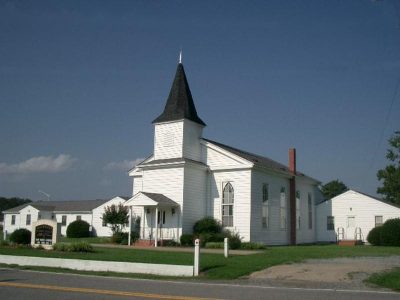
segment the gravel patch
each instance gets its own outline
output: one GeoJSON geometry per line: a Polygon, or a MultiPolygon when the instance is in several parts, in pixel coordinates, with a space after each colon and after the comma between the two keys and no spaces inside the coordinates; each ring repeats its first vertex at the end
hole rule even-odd
{"type": "Polygon", "coordinates": [[[370,276],[371,274],[391,269],[395,267],[400,267],[400,256],[390,256],[388,257],[368,257],[346,258],[324,259],[313,259],[307,260],[301,263],[275,266],[253,273],[247,278],[250,284],[257,284],[271,286],[282,286],[303,287],[322,288],[345,289],[371,289],[372,287],[364,285],[363,280],[370,276]]]}

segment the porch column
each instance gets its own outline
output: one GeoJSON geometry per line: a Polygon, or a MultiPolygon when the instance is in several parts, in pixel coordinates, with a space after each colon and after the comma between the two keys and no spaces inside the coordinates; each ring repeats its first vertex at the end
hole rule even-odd
{"type": "Polygon", "coordinates": [[[156,205],[155,216],[155,247],[157,247],[158,241],[158,208],[156,205]]]}

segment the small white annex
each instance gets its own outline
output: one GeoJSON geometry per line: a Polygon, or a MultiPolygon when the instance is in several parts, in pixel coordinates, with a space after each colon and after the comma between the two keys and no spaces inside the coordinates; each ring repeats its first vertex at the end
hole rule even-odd
{"type": "Polygon", "coordinates": [[[112,234],[111,229],[102,220],[102,215],[106,206],[117,205],[125,203],[127,197],[115,197],[109,200],[51,201],[47,201],[33,202],[25,204],[3,211],[4,217],[4,233],[5,231],[8,235],[17,229],[24,228],[32,231],[32,224],[37,221],[43,219],[55,220],[57,223],[61,223],[61,234],[66,236],[66,230],[69,224],[76,220],[85,220],[90,226],[91,231],[93,236],[111,236],[112,234]]]}
{"type": "Polygon", "coordinates": [[[220,221],[225,228],[239,233],[243,240],[271,244],[311,243],[316,241],[315,220],[315,204],[321,200],[318,186],[320,182],[296,170],[296,154],[293,148],[289,153],[289,162],[285,165],[263,156],[250,153],[203,137],[203,129],[206,125],[197,114],[184,70],[183,65],[179,63],[169,96],[162,114],[154,120],[154,146],[153,153],[128,173],[133,179],[133,197],[126,202],[133,214],[141,218],[141,240],[154,241],[165,239],[179,240],[182,234],[191,233],[195,222],[206,216],[210,216],[220,221]]]}
{"type": "Polygon", "coordinates": [[[389,219],[400,218],[400,207],[377,198],[353,190],[349,190],[329,200],[324,201],[318,204],[316,208],[317,222],[317,235],[318,241],[331,242],[335,242],[342,239],[349,240],[359,240],[366,241],[369,231],[375,227],[381,225],[389,219]]]}

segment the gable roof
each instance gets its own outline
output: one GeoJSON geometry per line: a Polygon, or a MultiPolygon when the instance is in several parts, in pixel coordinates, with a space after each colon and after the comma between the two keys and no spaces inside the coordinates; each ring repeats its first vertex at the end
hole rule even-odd
{"type": "Polygon", "coordinates": [[[25,204],[3,211],[3,213],[18,213],[22,209],[29,205],[39,210],[46,211],[62,211],[69,212],[80,211],[78,212],[88,211],[88,212],[101,205],[105,203],[110,200],[101,200],[83,200],[61,201],[43,201],[33,202],[25,204]]]}
{"type": "Polygon", "coordinates": [[[397,208],[400,208],[400,205],[398,204],[387,201],[381,198],[378,198],[374,196],[358,191],[356,190],[350,189],[330,199],[326,199],[317,204],[318,205],[334,199],[337,198],[338,198],[343,195],[349,193],[357,193],[370,198],[377,201],[381,202],[385,204],[390,205],[397,208]]]}
{"type": "MultiPolygon", "coordinates": [[[[257,166],[259,166],[275,171],[282,172],[288,175],[292,175],[292,173],[287,166],[286,166],[267,157],[262,156],[255,154],[242,150],[223,144],[208,139],[202,138],[203,140],[215,145],[242,158],[243,158],[253,163],[257,166]]],[[[304,177],[319,183],[319,181],[302,173],[297,171],[296,176],[304,177]]]]}
{"type": "Polygon", "coordinates": [[[157,123],[170,121],[174,121],[183,119],[187,119],[204,126],[206,125],[198,116],[193,100],[192,96],[186,76],[182,63],[179,63],[177,69],[173,83],[165,106],[163,113],[151,123],[157,123]]]}

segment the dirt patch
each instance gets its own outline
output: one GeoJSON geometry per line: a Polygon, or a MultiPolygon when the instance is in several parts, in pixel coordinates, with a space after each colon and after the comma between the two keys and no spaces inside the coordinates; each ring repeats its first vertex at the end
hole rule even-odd
{"type": "Polygon", "coordinates": [[[261,281],[273,283],[278,283],[281,285],[297,283],[297,286],[311,285],[311,282],[313,286],[317,285],[341,287],[354,287],[358,288],[367,287],[361,282],[366,278],[373,273],[380,272],[396,267],[400,267],[400,256],[390,256],[388,257],[369,257],[347,258],[325,259],[317,259],[307,260],[302,263],[275,266],[264,270],[253,273],[249,276],[249,281],[261,281]]]}

